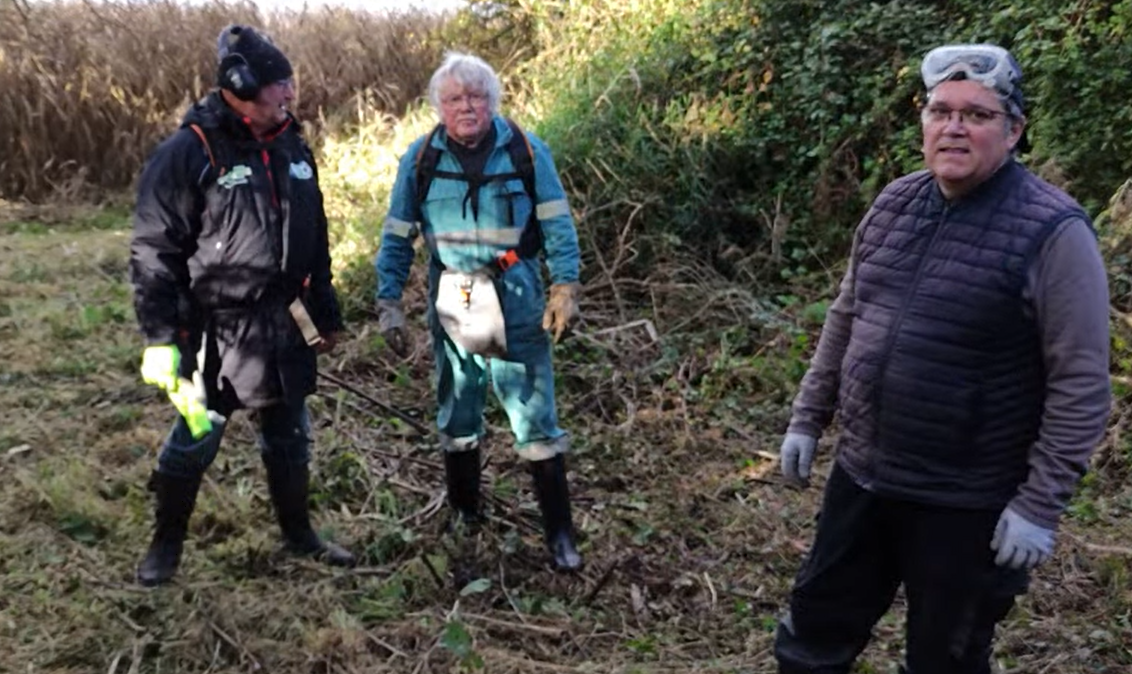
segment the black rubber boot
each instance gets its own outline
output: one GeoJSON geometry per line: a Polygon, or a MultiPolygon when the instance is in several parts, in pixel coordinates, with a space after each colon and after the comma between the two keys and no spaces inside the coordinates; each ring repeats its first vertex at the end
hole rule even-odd
{"type": "Polygon", "coordinates": [[[313,557],[332,566],[354,566],[356,562],[354,555],[336,544],[322,540],[312,528],[309,515],[309,467],[305,464],[296,465],[281,461],[265,461],[269,490],[287,550],[296,554],[313,557]]]}
{"type": "Polygon", "coordinates": [[[176,477],[153,471],[147,486],[155,495],[155,527],[153,537],[146,555],[137,569],[137,580],[143,585],[152,587],[169,581],[177,572],[190,517],[194,507],[201,480],[200,476],[193,478],[176,477]]]}
{"type": "MultiPolygon", "coordinates": [[[[481,453],[478,448],[469,451],[453,452],[444,452],[448,504],[462,524],[473,529],[482,523],[480,508],[481,453]]],[[[454,521],[449,523],[449,527],[456,525],[454,521]]]]}
{"type": "Polygon", "coordinates": [[[561,572],[571,572],[579,570],[582,565],[582,559],[576,548],[572,520],[564,457],[560,454],[550,459],[530,462],[530,466],[533,482],[543,518],[545,543],[553,558],[555,569],[561,572]]]}

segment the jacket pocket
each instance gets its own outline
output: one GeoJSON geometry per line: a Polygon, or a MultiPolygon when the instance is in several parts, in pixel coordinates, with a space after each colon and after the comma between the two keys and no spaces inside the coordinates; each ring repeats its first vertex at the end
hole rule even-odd
{"type": "Polygon", "coordinates": [[[497,212],[496,218],[501,225],[509,225],[520,230],[525,226],[530,218],[534,206],[531,197],[527,192],[521,180],[508,180],[499,183],[493,194],[493,204],[497,212]]]}

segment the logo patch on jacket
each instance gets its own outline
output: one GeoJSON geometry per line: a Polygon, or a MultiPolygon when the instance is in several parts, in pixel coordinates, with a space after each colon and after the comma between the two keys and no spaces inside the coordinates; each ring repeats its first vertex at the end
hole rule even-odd
{"type": "Polygon", "coordinates": [[[299,180],[310,180],[313,176],[313,168],[304,160],[298,163],[294,163],[290,164],[290,175],[299,180]]]}
{"type": "Polygon", "coordinates": [[[216,182],[219,186],[230,190],[237,186],[247,184],[253,171],[246,165],[236,165],[217,179],[216,182]]]}

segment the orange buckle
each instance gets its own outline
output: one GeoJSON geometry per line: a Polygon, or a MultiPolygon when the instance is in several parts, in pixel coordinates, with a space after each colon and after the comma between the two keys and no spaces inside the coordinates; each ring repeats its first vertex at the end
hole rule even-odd
{"type": "Polygon", "coordinates": [[[519,262],[520,258],[516,251],[514,249],[510,249],[497,259],[497,263],[502,271],[506,271],[519,262]]]}

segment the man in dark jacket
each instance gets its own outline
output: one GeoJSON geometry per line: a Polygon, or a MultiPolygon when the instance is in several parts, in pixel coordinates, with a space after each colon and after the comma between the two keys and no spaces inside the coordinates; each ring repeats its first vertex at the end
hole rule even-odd
{"type": "Polygon", "coordinates": [[[796,400],[780,456],[787,480],[806,485],[818,436],[838,412],[842,429],[812,548],[796,578],[788,613],[777,631],[775,650],[782,673],[847,674],[902,583],[908,601],[906,671],[912,674],[988,674],[994,629],[1028,585],[1028,571],[1051,555],[1057,523],[1105,428],[1110,402],[1108,371],[1108,300],[1106,276],[1089,220],[1073,199],[1024,168],[1013,156],[1025,127],[1020,67],[1007,51],[992,45],[949,45],[929,51],[920,67],[928,98],[921,114],[925,168],[887,185],[856,230],[850,263],[796,400]]]}
{"type": "Polygon", "coordinates": [[[178,566],[188,523],[203,474],[217,454],[227,417],[238,408],[252,410],[275,511],[288,549],[339,565],[353,564],[351,553],[318,537],[310,524],[308,506],[310,425],[304,397],[315,390],[316,352],[332,350],[342,324],[331,276],[327,226],[314,160],[288,107],[295,95],[291,64],[267,36],[249,27],[232,25],[220,32],[216,89],[186,112],[182,125],[153,152],[140,178],[131,251],[131,270],[137,316],[147,344],[142,363],[143,380],[163,388],[181,413],[164,444],[149,484],[156,497],[156,525],[152,543],[137,572],[141,583],[152,586],[170,580],[178,566]]]}

